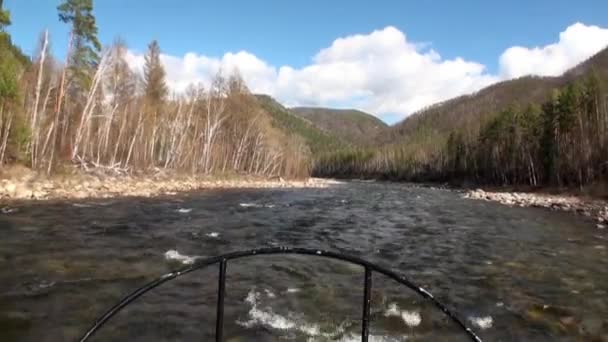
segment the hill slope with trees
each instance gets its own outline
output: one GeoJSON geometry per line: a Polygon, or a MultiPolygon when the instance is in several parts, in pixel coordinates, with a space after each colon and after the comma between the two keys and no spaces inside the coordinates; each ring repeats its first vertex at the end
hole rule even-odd
{"type": "Polygon", "coordinates": [[[558,77],[549,77],[527,76],[498,83],[485,88],[473,94],[462,96],[433,105],[414,114],[390,128],[391,134],[386,135],[383,142],[387,143],[400,138],[415,138],[415,135],[423,133],[427,134],[433,132],[444,135],[455,129],[478,126],[491,119],[493,115],[510,106],[524,106],[531,103],[539,104],[549,98],[553,90],[567,85],[592,71],[601,79],[608,80],[608,49],[605,49],[558,77]]]}
{"type": "Polygon", "coordinates": [[[326,156],[316,164],[313,173],[321,176],[368,177],[417,181],[438,181],[463,182],[479,184],[578,187],[598,183],[605,184],[608,176],[608,151],[606,143],[608,130],[608,50],[604,50],[559,77],[525,77],[495,84],[476,93],[447,101],[417,113],[391,128],[390,133],[380,146],[370,149],[343,150],[326,156]]]}
{"type": "Polygon", "coordinates": [[[312,122],[315,126],[329,134],[333,135],[352,146],[374,146],[377,142],[377,137],[387,129],[388,125],[379,119],[372,115],[361,111],[311,107],[297,107],[289,109],[293,113],[312,122]]]}

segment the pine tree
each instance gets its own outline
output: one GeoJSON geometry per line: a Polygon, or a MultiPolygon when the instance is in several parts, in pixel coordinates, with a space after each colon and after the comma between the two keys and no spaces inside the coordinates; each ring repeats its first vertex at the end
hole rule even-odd
{"type": "Polygon", "coordinates": [[[13,52],[14,48],[11,42],[10,36],[5,31],[6,27],[11,24],[10,15],[8,10],[3,9],[3,0],[0,0],[0,105],[3,105],[3,103],[10,100],[16,96],[18,91],[17,76],[20,71],[20,66],[13,52]]]}
{"type": "Polygon", "coordinates": [[[10,16],[10,12],[7,10],[3,9],[3,0],[0,0],[0,31],[4,31],[6,26],[9,26],[11,23],[10,16]]]}
{"type": "Polygon", "coordinates": [[[164,142],[159,140],[159,134],[162,135],[163,130],[167,128],[165,118],[161,117],[168,91],[165,79],[165,71],[161,63],[160,57],[161,51],[158,42],[155,40],[150,43],[145,57],[144,78],[146,114],[144,122],[144,135],[149,137],[145,151],[143,155],[143,160],[146,164],[151,161],[159,148],[162,148],[164,142]]]}
{"type": "Polygon", "coordinates": [[[97,65],[99,61],[99,53],[101,50],[101,45],[97,37],[98,30],[93,12],[93,0],[64,0],[66,1],[57,7],[60,21],[72,25],[71,30],[71,45],[70,57],[68,62],[70,70],[70,81],[79,86],[81,90],[87,90],[90,85],[93,70],[97,65]]]}
{"type": "Polygon", "coordinates": [[[168,91],[165,78],[167,77],[163,66],[160,60],[161,51],[158,42],[155,40],[149,44],[147,53],[145,57],[144,75],[145,95],[147,103],[151,111],[155,113],[159,112],[166,98],[168,91]]]}

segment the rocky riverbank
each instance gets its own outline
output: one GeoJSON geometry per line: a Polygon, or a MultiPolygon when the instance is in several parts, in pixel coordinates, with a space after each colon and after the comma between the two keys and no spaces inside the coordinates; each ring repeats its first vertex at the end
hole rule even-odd
{"type": "Polygon", "coordinates": [[[606,201],[594,199],[584,199],[580,197],[563,195],[556,195],[532,193],[504,192],[491,192],[480,189],[465,192],[464,198],[499,202],[506,205],[524,207],[535,207],[546,208],[552,210],[566,211],[589,217],[597,220],[597,228],[602,229],[608,227],[608,204],[606,201]]]}
{"type": "Polygon", "coordinates": [[[160,174],[144,176],[135,176],[123,175],[119,176],[95,175],[80,173],[54,177],[45,177],[26,170],[20,175],[14,175],[0,180],[0,201],[23,200],[72,199],[95,198],[124,197],[150,197],[164,195],[173,195],[182,192],[210,189],[233,188],[324,188],[341,183],[333,180],[313,178],[302,180],[286,180],[279,178],[269,179],[244,176],[240,177],[201,177],[160,174]]]}

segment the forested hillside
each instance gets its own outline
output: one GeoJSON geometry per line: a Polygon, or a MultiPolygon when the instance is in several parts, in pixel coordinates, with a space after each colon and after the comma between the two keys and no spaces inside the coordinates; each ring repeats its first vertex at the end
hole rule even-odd
{"type": "Polygon", "coordinates": [[[331,132],[327,132],[320,129],[308,120],[296,115],[268,95],[257,95],[258,102],[265,111],[271,115],[273,121],[273,125],[283,131],[288,135],[294,135],[302,137],[307,146],[310,148],[313,158],[321,154],[341,149],[348,147],[348,144],[331,132]]]}
{"type": "Polygon", "coordinates": [[[308,120],[320,129],[328,133],[336,136],[351,146],[356,146],[363,147],[376,145],[379,137],[388,128],[387,124],[370,114],[355,110],[347,110],[323,108],[311,107],[298,107],[289,109],[295,114],[308,120]]]}
{"type": "Polygon", "coordinates": [[[493,115],[510,106],[520,105],[524,106],[531,103],[539,104],[548,99],[554,89],[559,88],[579,79],[593,70],[599,78],[608,80],[608,49],[605,49],[589,59],[559,77],[547,77],[527,76],[512,80],[501,82],[483,89],[474,94],[461,96],[432,106],[413,114],[406,119],[390,128],[391,134],[385,135],[384,143],[388,143],[400,139],[416,139],[416,135],[436,133],[443,136],[455,129],[477,129],[486,121],[492,119],[493,115]]]}
{"type": "Polygon", "coordinates": [[[275,124],[272,116],[263,109],[238,75],[217,74],[210,86],[194,84],[184,94],[173,94],[167,86],[165,70],[160,61],[161,48],[159,42],[151,41],[145,57],[144,75],[137,75],[125,61],[126,46],[120,41],[104,48],[99,40],[92,0],[65,0],[57,7],[58,19],[70,28],[70,41],[65,62],[53,58],[48,32],[42,34],[37,52],[30,59],[24,56],[12,44],[6,28],[10,23],[10,13],[3,8],[0,0],[0,120],[0,164],[19,163],[47,173],[54,173],[73,165],[85,168],[94,167],[121,173],[154,171],[160,168],[203,174],[232,172],[272,176],[281,175],[289,177],[307,176],[311,165],[309,149],[303,137],[285,131],[275,124]]]}
{"type": "Polygon", "coordinates": [[[608,125],[608,49],[603,51],[560,77],[548,78],[526,77],[493,85],[472,95],[460,97],[434,106],[410,117],[391,129],[392,133],[382,146],[371,149],[344,150],[326,155],[315,164],[313,174],[352,177],[371,177],[401,180],[466,182],[480,184],[582,187],[586,185],[608,180],[608,149],[606,144],[608,125]]]}

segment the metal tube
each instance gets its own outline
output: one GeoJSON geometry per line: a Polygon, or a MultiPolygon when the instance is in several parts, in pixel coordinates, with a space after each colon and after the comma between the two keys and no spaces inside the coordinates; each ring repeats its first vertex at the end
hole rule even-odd
{"type": "Polygon", "coordinates": [[[220,263],[219,270],[218,289],[216,321],[216,325],[215,338],[216,342],[221,342],[223,339],[223,330],[224,308],[225,286],[227,260],[223,259],[220,263]]]}
{"type": "Polygon", "coordinates": [[[361,338],[362,342],[368,342],[369,334],[370,309],[371,298],[372,276],[372,271],[369,267],[365,267],[364,284],[363,308],[362,321],[362,329],[361,338]]]}

